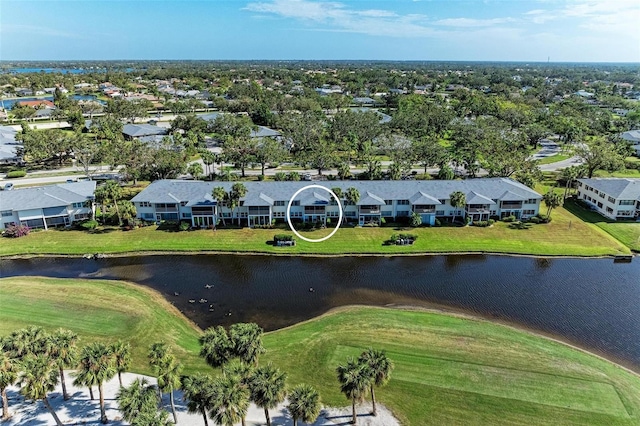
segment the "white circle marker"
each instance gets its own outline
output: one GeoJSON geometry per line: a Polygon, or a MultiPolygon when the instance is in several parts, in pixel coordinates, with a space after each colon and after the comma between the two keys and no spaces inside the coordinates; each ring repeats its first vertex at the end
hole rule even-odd
{"type": "Polygon", "coordinates": [[[308,242],[316,243],[324,241],[332,237],[338,230],[340,225],[343,218],[343,212],[340,200],[333,191],[323,186],[315,184],[311,184],[313,185],[308,185],[301,188],[295,192],[289,201],[286,211],[286,216],[287,222],[289,226],[293,233],[301,239],[308,242]],[[290,213],[290,209],[295,198],[298,195],[303,191],[312,188],[316,188],[324,190],[330,193],[334,197],[337,202],[338,207],[339,211],[339,215],[336,227],[330,234],[322,238],[316,240],[307,238],[301,235],[293,226],[291,220],[290,213]]]}

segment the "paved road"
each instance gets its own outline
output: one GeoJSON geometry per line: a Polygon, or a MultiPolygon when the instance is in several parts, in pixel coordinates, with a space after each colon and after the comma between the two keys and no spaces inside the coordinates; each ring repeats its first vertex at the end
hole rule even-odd
{"type": "Polygon", "coordinates": [[[543,171],[555,171],[570,167],[570,166],[579,165],[583,163],[576,155],[565,160],[553,163],[545,164],[538,166],[543,171]]]}

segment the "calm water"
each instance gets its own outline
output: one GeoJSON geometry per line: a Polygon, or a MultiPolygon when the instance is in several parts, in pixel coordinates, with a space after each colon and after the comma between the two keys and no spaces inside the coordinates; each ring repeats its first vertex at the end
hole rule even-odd
{"type": "Polygon", "coordinates": [[[607,356],[640,372],[640,260],[629,263],[615,263],[610,259],[543,259],[519,257],[473,255],[467,256],[305,258],[229,255],[166,256],[125,257],[96,260],[52,258],[38,259],[0,260],[2,277],[20,275],[121,279],[136,282],[156,289],[201,327],[253,320],[269,331],[320,315],[331,308],[350,304],[439,306],[514,323],[549,334],[607,356]]]}

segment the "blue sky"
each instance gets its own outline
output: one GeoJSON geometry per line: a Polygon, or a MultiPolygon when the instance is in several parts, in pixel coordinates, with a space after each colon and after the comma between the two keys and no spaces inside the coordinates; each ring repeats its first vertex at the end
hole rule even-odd
{"type": "Polygon", "coordinates": [[[193,59],[329,59],[534,61],[611,62],[640,62],[640,0],[341,0],[333,1],[315,0],[150,0],[142,1],[106,0],[62,1],[0,0],[0,60],[193,59]]]}

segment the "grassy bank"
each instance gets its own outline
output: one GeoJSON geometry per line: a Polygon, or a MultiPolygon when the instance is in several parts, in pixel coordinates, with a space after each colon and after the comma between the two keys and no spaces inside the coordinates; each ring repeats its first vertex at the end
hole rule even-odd
{"type": "MultiPolygon", "coordinates": [[[[349,402],[340,394],[334,368],[352,354],[356,356],[368,346],[386,349],[395,366],[390,384],[376,392],[379,398],[407,425],[445,424],[600,425],[636,425],[640,418],[640,378],[604,360],[555,342],[489,322],[429,312],[357,307],[346,308],[289,328],[267,334],[264,339],[268,351],[260,362],[271,361],[289,374],[288,384],[309,383],[318,388],[326,405],[346,406],[349,402]]],[[[149,343],[162,339],[171,343],[189,372],[210,370],[198,357],[197,330],[172,306],[156,293],[142,287],[114,281],[35,278],[0,278],[0,336],[31,323],[51,328],[62,326],[78,332],[84,341],[97,340],[113,341],[114,335],[130,341],[134,349],[134,372],[149,372],[146,361],[146,349],[149,343]]]]}
{"type": "Polygon", "coordinates": [[[198,357],[199,345],[198,341],[199,329],[186,320],[182,314],[159,294],[144,287],[117,281],[93,280],[55,279],[37,277],[0,279],[0,335],[5,335],[14,330],[29,325],[39,325],[51,330],[61,327],[70,329],[78,333],[82,342],[99,341],[112,342],[119,338],[131,342],[133,351],[133,371],[151,373],[146,356],[149,345],[157,340],[164,340],[175,348],[175,354],[192,369],[206,368],[206,364],[198,357]]]}
{"type": "MultiPolygon", "coordinates": [[[[230,229],[213,231],[209,230],[174,232],[157,230],[155,226],[143,228],[125,232],[113,229],[90,233],[82,231],[54,230],[33,233],[29,236],[17,239],[4,239],[0,247],[0,256],[27,254],[59,254],[80,255],[86,253],[117,253],[155,251],[214,251],[301,254],[390,254],[479,252],[544,255],[595,256],[625,254],[630,252],[627,247],[596,226],[584,222],[563,208],[553,210],[553,222],[545,225],[534,225],[527,229],[511,229],[507,223],[499,222],[489,228],[463,227],[410,228],[402,230],[391,227],[373,228],[342,228],[330,239],[321,243],[310,243],[300,240],[295,247],[281,248],[266,244],[277,233],[293,234],[287,230],[230,229]],[[413,246],[384,246],[383,242],[397,232],[410,232],[419,237],[413,246]]],[[[330,229],[304,233],[308,238],[317,239],[327,234],[330,229]]]]}

